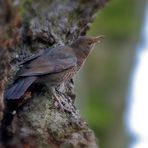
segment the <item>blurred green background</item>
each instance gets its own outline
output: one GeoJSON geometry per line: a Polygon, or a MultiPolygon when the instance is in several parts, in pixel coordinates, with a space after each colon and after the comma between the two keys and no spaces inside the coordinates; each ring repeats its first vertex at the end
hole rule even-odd
{"type": "Polygon", "coordinates": [[[129,78],[133,64],[133,59],[134,61],[136,47],[138,43],[140,37],[140,33],[144,15],[146,0],[111,0],[107,5],[96,14],[96,18],[93,24],[92,24],[88,33],[89,35],[96,36],[101,34],[105,35],[103,42],[97,46],[89,57],[84,67],[78,75],[76,79],[76,91],[78,95],[77,103],[83,117],[88,123],[89,127],[93,129],[98,139],[99,144],[101,148],[127,148],[129,139],[127,134],[125,130],[123,118],[124,116],[126,105],[126,98],[128,90],[129,78]]]}

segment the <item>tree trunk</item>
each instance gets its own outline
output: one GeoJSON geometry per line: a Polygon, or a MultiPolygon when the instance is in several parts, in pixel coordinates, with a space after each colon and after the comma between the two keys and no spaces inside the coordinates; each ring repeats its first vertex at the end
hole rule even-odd
{"type": "Polygon", "coordinates": [[[84,35],[89,28],[89,24],[94,20],[94,15],[97,10],[103,7],[107,0],[53,0],[12,0],[0,0],[0,73],[1,77],[0,78],[0,117],[3,118],[1,125],[1,138],[0,147],[30,148],[55,147],[87,147],[94,148],[98,147],[96,141],[93,131],[89,129],[87,125],[80,115],[74,104],[75,99],[75,95],[73,91],[74,84],[72,79],[65,82],[62,86],[58,86],[55,93],[61,99],[66,110],[62,111],[58,108],[57,103],[49,93],[45,86],[35,86],[31,95],[31,99],[26,98],[26,101],[5,101],[4,117],[2,113],[4,106],[3,97],[8,75],[9,72],[9,75],[7,87],[13,83],[16,73],[20,67],[20,63],[24,62],[26,58],[42,51],[46,48],[69,44],[79,36],[84,35]]]}

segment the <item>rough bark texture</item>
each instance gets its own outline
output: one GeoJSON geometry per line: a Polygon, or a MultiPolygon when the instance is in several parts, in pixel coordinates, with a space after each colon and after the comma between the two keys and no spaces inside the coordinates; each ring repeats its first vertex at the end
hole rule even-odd
{"type": "Polygon", "coordinates": [[[11,34],[7,29],[9,28],[9,23],[11,22],[11,18],[9,18],[10,12],[11,14],[10,9],[9,1],[6,0],[5,2],[1,1],[0,2],[0,121],[1,121],[3,117],[4,103],[4,91],[7,80],[10,67],[10,61],[9,48],[9,44],[10,40],[6,38],[11,34]]]}
{"type": "MultiPolygon", "coordinates": [[[[0,0],[0,20],[1,18],[0,27],[0,41],[1,49],[3,49],[5,54],[0,53],[3,58],[5,63],[1,59],[0,66],[1,82],[0,91],[1,95],[3,94],[5,82],[6,82],[9,66],[9,59],[11,59],[11,69],[8,86],[13,82],[15,73],[19,70],[19,62],[23,62],[27,58],[44,49],[70,43],[79,36],[85,34],[89,27],[89,25],[94,19],[94,14],[98,9],[103,7],[107,0],[43,0],[0,0]],[[8,48],[10,53],[8,55],[8,48]]],[[[86,147],[94,148],[97,147],[96,140],[93,132],[82,119],[74,104],[75,95],[73,91],[74,83],[73,85],[73,80],[69,80],[61,86],[58,86],[55,93],[58,95],[66,109],[64,112],[58,108],[57,103],[47,91],[44,86],[36,86],[35,91],[31,99],[27,100],[25,103],[13,101],[11,102],[6,102],[5,112],[1,127],[1,146],[19,148],[23,147],[27,148],[34,147],[86,147]]]]}
{"type": "Polygon", "coordinates": [[[0,49],[0,60],[1,58],[0,63],[0,121],[1,121],[3,117],[4,105],[4,95],[5,83],[7,82],[7,78],[9,70],[10,65],[9,64],[9,54],[8,50],[2,47],[0,49]]]}

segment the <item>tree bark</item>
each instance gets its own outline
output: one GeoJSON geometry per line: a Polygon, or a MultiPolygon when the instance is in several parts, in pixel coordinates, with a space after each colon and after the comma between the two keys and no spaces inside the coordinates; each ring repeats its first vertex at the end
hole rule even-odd
{"type": "MultiPolygon", "coordinates": [[[[45,1],[37,0],[0,0],[0,58],[0,73],[1,77],[0,90],[0,107],[1,117],[2,119],[3,101],[3,96],[8,76],[8,73],[10,73],[9,79],[7,87],[12,84],[16,73],[20,67],[20,63],[24,62],[26,58],[42,51],[47,48],[70,44],[73,41],[80,35],[85,35],[88,29],[90,24],[94,19],[94,15],[96,11],[104,6],[107,0],[64,0],[43,0],[45,1]],[[9,68],[11,64],[11,69],[9,68]]],[[[88,128],[87,124],[83,120],[80,115],[74,104],[75,99],[75,95],[73,91],[74,86],[73,79],[66,81],[62,86],[58,86],[55,93],[61,99],[63,104],[66,109],[64,112],[58,108],[57,103],[49,93],[45,86],[35,86],[31,99],[27,99],[26,101],[5,101],[4,117],[1,123],[1,143],[0,147],[30,148],[45,147],[87,147],[94,148],[98,147],[97,144],[96,139],[92,130],[88,128]]]]}
{"type": "Polygon", "coordinates": [[[10,4],[8,0],[4,1],[0,1],[0,123],[3,117],[4,105],[4,92],[7,80],[10,67],[10,58],[9,51],[10,47],[9,47],[11,40],[7,38],[11,36],[9,32],[9,26],[11,21],[12,20],[10,19],[14,17],[10,17],[11,13],[11,8],[10,4]]]}

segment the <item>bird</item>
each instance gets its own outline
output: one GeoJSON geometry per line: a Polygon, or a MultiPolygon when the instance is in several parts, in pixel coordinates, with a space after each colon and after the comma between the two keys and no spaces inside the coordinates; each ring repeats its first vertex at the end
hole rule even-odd
{"type": "MultiPolygon", "coordinates": [[[[96,36],[98,37],[81,36],[79,37],[69,45],[67,46],[60,46],[52,48],[48,48],[46,49],[42,52],[28,59],[23,62],[21,67],[17,73],[16,78],[11,86],[6,89],[5,93],[5,97],[8,101],[11,100],[18,100],[23,96],[30,86],[36,83],[42,84],[44,85],[54,94],[55,87],[58,86],[68,79],[70,79],[78,72],[85,62],[88,56],[97,43],[100,43],[103,36],[96,36]]],[[[59,103],[61,103],[60,102],[56,96],[55,97],[59,103]]]]}

